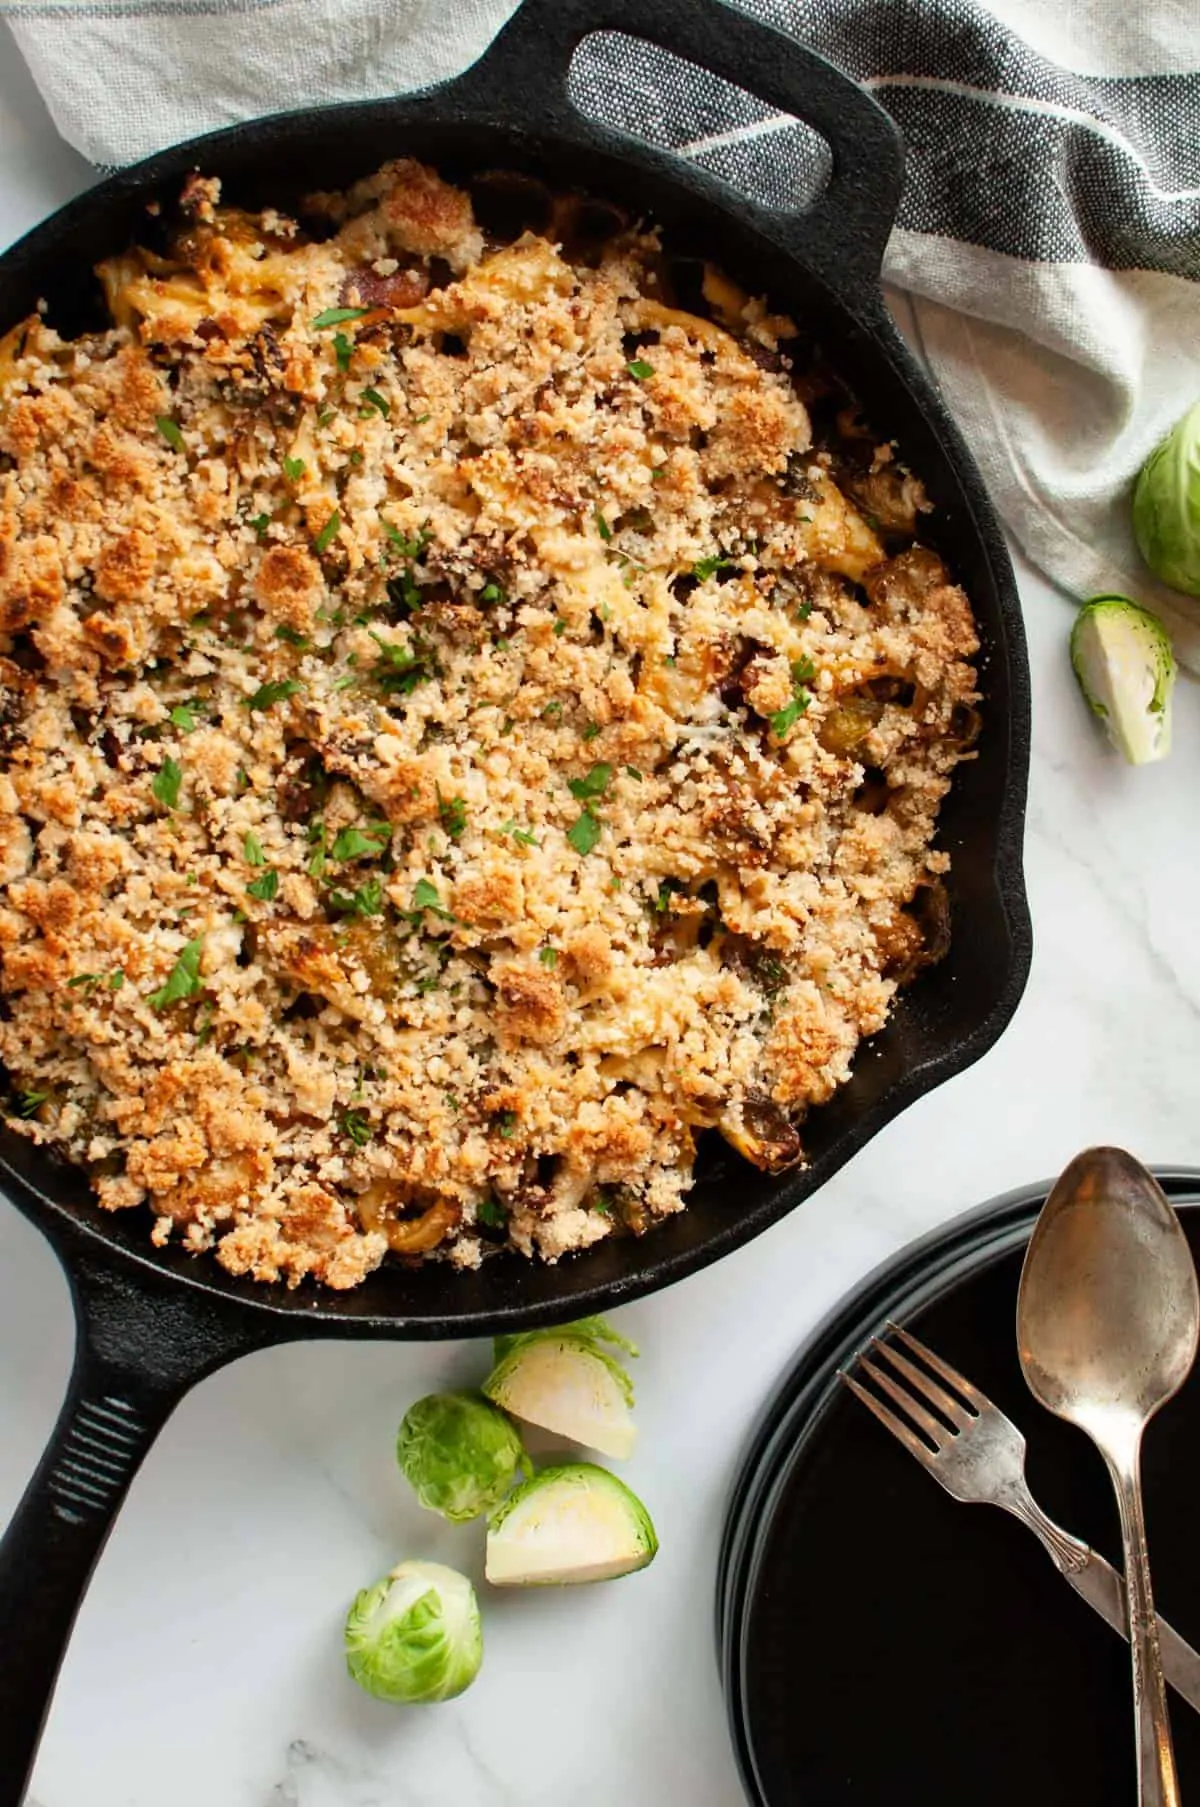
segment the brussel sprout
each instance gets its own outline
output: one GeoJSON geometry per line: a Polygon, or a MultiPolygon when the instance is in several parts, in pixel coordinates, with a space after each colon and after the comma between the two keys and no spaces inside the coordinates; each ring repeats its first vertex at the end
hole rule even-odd
{"type": "Polygon", "coordinates": [[[469,1581],[451,1568],[433,1562],[410,1561],[399,1564],[387,1577],[356,1595],[345,1624],[345,1648],[350,1676],[369,1693],[385,1701],[417,1704],[448,1700],[464,1691],[476,1677],[482,1660],[482,1628],[476,1597],[469,1581]]]}
{"type": "Polygon", "coordinates": [[[484,1392],[512,1415],[619,1459],[631,1455],[637,1431],[631,1413],[633,1390],[628,1374],[615,1358],[592,1341],[566,1333],[547,1332],[523,1341],[498,1363],[484,1383],[484,1392]]]}
{"type": "Polygon", "coordinates": [[[1133,498],[1133,527],[1138,546],[1147,565],[1162,581],[1178,591],[1200,595],[1200,401],[1196,402],[1146,460],[1138,477],[1133,498]]]}
{"type": "Polygon", "coordinates": [[[454,1523],[473,1519],[497,1504],[509,1488],[518,1469],[527,1476],[532,1470],[517,1430],[504,1413],[477,1394],[447,1393],[423,1397],[410,1408],[401,1424],[397,1442],[397,1461],[423,1506],[441,1513],[454,1523]]]}
{"type": "Polygon", "coordinates": [[[603,1316],[594,1315],[553,1327],[552,1331],[539,1330],[495,1336],[494,1341],[494,1357],[497,1362],[520,1344],[548,1334],[569,1334],[595,1342],[609,1343],[636,1358],[639,1352],[635,1344],[619,1332],[603,1316]]]}
{"type": "Polygon", "coordinates": [[[600,1467],[580,1462],[546,1469],[518,1488],[493,1516],[488,1530],[485,1573],[489,1582],[497,1586],[584,1583],[620,1577],[647,1566],[659,1548],[654,1528],[645,1507],[624,1483],[600,1467]]]}
{"type": "Polygon", "coordinates": [[[1170,640],[1158,617],[1124,596],[1108,595],[1094,598],[1082,607],[1073,626],[1070,645],[1072,664],[1083,695],[1094,713],[1103,721],[1111,739],[1131,764],[1142,764],[1166,758],[1171,744],[1171,701],[1177,668],[1170,640]]]}

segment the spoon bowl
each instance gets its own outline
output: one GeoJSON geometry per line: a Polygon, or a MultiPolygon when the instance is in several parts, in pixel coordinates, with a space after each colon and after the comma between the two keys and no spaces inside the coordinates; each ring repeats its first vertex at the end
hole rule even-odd
{"type": "Polygon", "coordinates": [[[1176,1807],[1178,1793],[1155,1624],[1140,1486],[1140,1446],[1146,1423],[1178,1390],[1195,1361],[1200,1323],[1200,1295],[1191,1254],[1175,1213],[1153,1176],[1131,1156],[1117,1148],[1095,1148],[1075,1157],[1050,1192],[1027,1250],[1018,1294],[1017,1335],[1022,1370],[1035,1397],[1052,1412],[1086,1432],[1105,1458],[1116,1491],[1125,1549],[1140,1800],[1150,1807],[1176,1807]]]}

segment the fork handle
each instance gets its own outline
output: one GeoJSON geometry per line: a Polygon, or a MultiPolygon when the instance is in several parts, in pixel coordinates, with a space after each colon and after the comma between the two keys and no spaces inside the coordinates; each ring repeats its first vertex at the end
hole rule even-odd
{"type": "MultiPolygon", "coordinates": [[[[999,1503],[1037,1536],[1061,1574],[1085,1602],[1122,1638],[1128,1640],[1127,1610],[1123,1577],[1104,1557],[1062,1529],[1043,1512],[1026,1487],[1010,1491],[999,1503]]],[[[1157,1613],[1156,1620],[1164,1675],[1172,1687],[1196,1712],[1200,1713],[1200,1654],[1157,1613]]]]}

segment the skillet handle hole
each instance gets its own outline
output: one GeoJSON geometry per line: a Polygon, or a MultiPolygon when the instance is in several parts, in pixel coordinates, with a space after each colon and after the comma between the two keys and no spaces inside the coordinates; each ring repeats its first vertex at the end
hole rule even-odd
{"type": "Polygon", "coordinates": [[[833,172],[830,143],[810,125],[763,102],[747,90],[678,55],[621,31],[589,33],[576,47],[569,69],[568,94],[577,110],[595,122],[661,149],[669,149],[758,205],[787,215],[808,210],[825,192],[833,172]]]}

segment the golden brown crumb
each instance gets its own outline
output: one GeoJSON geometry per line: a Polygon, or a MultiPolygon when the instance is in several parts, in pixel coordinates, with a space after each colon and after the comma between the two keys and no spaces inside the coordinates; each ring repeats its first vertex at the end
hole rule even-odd
{"type": "Polygon", "coordinates": [[[927,507],[919,481],[846,410],[837,441],[818,445],[784,354],[797,328],[708,269],[704,318],[675,306],[656,235],[624,226],[576,256],[567,201],[544,236],[485,242],[468,194],[407,158],[312,206],[329,231],[311,240],[290,220],[225,208],[211,178],[188,180],[181,237],[166,256],[130,250],[100,268],[114,327],[67,343],[37,314],[0,337],[0,1036],[16,1128],[90,1168],[104,1208],[148,1207],[151,1231],[267,1284],[355,1286],[385,1258],[446,1257],[465,1268],[503,1245],[550,1260],[616,1233],[639,1233],[683,1205],[700,1130],[714,1127],[772,1171],[801,1157],[797,1124],[847,1078],[858,1041],[882,1026],[898,985],[944,946],[936,812],[974,731],[976,637],[968,599],[915,531],[927,507]]]}

